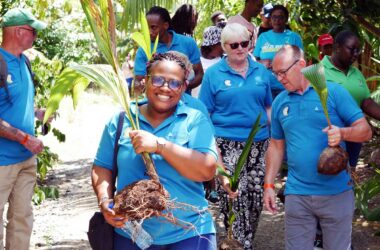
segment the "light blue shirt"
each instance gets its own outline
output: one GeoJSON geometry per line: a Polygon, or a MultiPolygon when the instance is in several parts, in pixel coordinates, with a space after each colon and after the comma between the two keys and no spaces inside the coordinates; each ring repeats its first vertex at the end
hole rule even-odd
{"type": "MultiPolygon", "coordinates": [[[[30,135],[34,135],[34,88],[30,73],[27,67],[25,56],[23,55],[19,58],[1,48],[0,47],[0,52],[6,62],[8,70],[8,77],[7,82],[11,103],[9,101],[4,87],[0,87],[0,118],[8,123],[13,127],[17,128],[30,135]]],[[[18,142],[10,140],[0,137],[0,166],[4,166],[18,163],[26,160],[32,156],[33,154],[18,142]]]]}
{"type": "MultiPolygon", "coordinates": [[[[158,43],[156,53],[164,53],[170,51],[175,51],[180,52],[187,56],[189,60],[192,64],[200,64],[200,52],[194,39],[180,34],[178,34],[171,30],[167,31],[172,34],[172,43],[168,46],[164,43],[158,43]]],[[[147,58],[145,53],[141,47],[137,51],[135,61],[134,69],[135,75],[140,76],[146,76],[146,68],[147,58]]],[[[151,50],[154,46],[153,42],[151,44],[151,50]]]]}
{"type": "MultiPolygon", "coordinates": [[[[184,177],[158,154],[151,154],[152,158],[155,163],[157,172],[161,182],[170,195],[170,199],[180,203],[186,203],[198,209],[196,210],[181,205],[181,208],[170,211],[180,221],[184,221],[191,224],[195,227],[187,230],[166,221],[164,219],[155,217],[145,220],[142,227],[153,237],[153,244],[163,245],[172,243],[203,234],[215,233],[212,216],[207,210],[208,204],[204,196],[203,183],[190,180],[184,177]]],[[[180,101],[175,112],[157,127],[153,128],[141,113],[139,116],[140,128],[157,136],[184,147],[210,154],[217,158],[215,141],[210,124],[205,116],[199,111],[188,107],[180,101]]],[[[119,142],[120,147],[117,159],[118,167],[118,175],[117,190],[121,190],[127,185],[139,180],[148,178],[145,172],[146,169],[141,156],[135,154],[131,141],[125,131],[130,125],[129,121],[125,117],[122,133],[119,142]]],[[[94,164],[98,166],[112,170],[113,149],[117,125],[118,115],[117,113],[105,127],[95,159],[94,164]]],[[[116,229],[116,232],[128,238],[131,238],[120,229],[116,229]]],[[[133,114],[135,110],[133,106],[131,110],[133,114]]]]}
{"type": "MultiPolygon", "coordinates": [[[[286,143],[286,153],[288,160],[288,177],[286,185],[285,194],[308,195],[332,195],[337,194],[353,188],[350,182],[350,177],[347,171],[343,171],[336,175],[325,175],[317,173],[317,167],[320,154],[328,145],[328,136],[322,130],[328,126],[319,97],[313,88],[310,87],[301,95],[295,92],[290,93],[284,90],[274,101],[272,108],[271,131],[273,138],[278,140],[283,139],[286,143]]],[[[362,113],[349,93],[343,87],[338,84],[327,82],[329,92],[327,105],[330,119],[332,124],[339,127],[345,127],[349,126],[354,122],[363,117],[362,113]]],[[[343,142],[341,146],[345,147],[343,142]]]]}
{"type": "Polygon", "coordinates": [[[271,83],[274,79],[273,74],[262,65],[249,58],[249,66],[246,77],[244,78],[229,67],[225,58],[224,58],[209,68],[205,73],[202,81],[199,99],[206,105],[215,129],[216,136],[238,141],[246,141],[257,116],[261,113],[261,117],[260,124],[265,126],[255,135],[255,141],[265,140],[269,137],[268,118],[265,109],[271,107],[272,99],[270,88],[271,83]]]}
{"type": "Polygon", "coordinates": [[[268,59],[272,60],[279,49],[281,49],[285,45],[295,45],[303,50],[302,40],[298,33],[291,31],[286,29],[283,33],[277,33],[272,30],[266,31],[268,32],[263,33],[258,37],[254,51],[254,57],[258,57],[262,60],[268,59]]]}

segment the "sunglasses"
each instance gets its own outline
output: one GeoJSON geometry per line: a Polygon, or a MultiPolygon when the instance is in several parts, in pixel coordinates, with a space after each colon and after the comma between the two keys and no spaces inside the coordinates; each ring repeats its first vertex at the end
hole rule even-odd
{"type": "Polygon", "coordinates": [[[165,83],[167,83],[168,88],[175,91],[179,90],[182,86],[183,85],[183,81],[175,80],[177,79],[172,79],[166,80],[164,76],[151,75],[151,81],[152,85],[156,87],[160,87],[164,86],[165,83]]]}
{"type": "Polygon", "coordinates": [[[239,46],[239,45],[243,48],[247,48],[250,42],[251,41],[243,41],[239,43],[238,42],[229,44],[229,45],[233,50],[238,48],[239,46]]]}
{"type": "Polygon", "coordinates": [[[24,28],[22,27],[18,27],[21,29],[27,30],[32,32],[32,33],[35,37],[37,34],[37,30],[33,29],[24,28]]]}

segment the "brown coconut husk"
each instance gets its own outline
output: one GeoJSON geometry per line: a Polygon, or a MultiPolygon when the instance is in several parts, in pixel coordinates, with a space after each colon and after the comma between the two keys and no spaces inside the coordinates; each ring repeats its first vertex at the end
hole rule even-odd
{"type": "Polygon", "coordinates": [[[330,147],[325,148],[321,154],[320,155],[318,166],[318,173],[328,175],[336,175],[339,173],[343,170],[347,169],[348,165],[348,161],[349,157],[347,152],[341,147],[339,146],[332,147],[328,146],[330,147]]]}

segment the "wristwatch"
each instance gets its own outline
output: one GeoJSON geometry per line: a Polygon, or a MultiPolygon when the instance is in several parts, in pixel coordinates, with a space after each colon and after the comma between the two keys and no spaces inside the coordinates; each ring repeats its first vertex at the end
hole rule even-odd
{"type": "Polygon", "coordinates": [[[157,154],[161,154],[163,151],[165,147],[166,143],[166,142],[165,138],[161,137],[158,137],[156,141],[157,147],[157,148],[155,153],[157,154]]]}
{"type": "Polygon", "coordinates": [[[101,209],[103,202],[104,204],[104,202],[109,200],[109,197],[104,195],[102,196],[101,197],[99,201],[98,205],[101,209]]]}

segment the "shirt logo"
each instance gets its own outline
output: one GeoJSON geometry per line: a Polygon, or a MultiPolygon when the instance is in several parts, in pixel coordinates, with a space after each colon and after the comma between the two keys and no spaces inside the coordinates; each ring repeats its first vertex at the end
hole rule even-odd
{"type": "Polygon", "coordinates": [[[317,111],[319,111],[319,108],[316,106],[314,110],[317,111]]]}
{"type": "Polygon", "coordinates": [[[225,86],[230,87],[231,85],[231,81],[229,80],[225,80],[224,82],[225,86]]]}
{"type": "Polygon", "coordinates": [[[286,116],[288,116],[289,112],[289,107],[287,106],[285,107],[284,107],[283,111],[283,115],[286,116]]]}
{"type": "Polygon", "coordinates": [[[10,83],[14,83],[13,82],[11,74],[8,74],[7,79],[7,81],[10,85],[10,83]]]}

